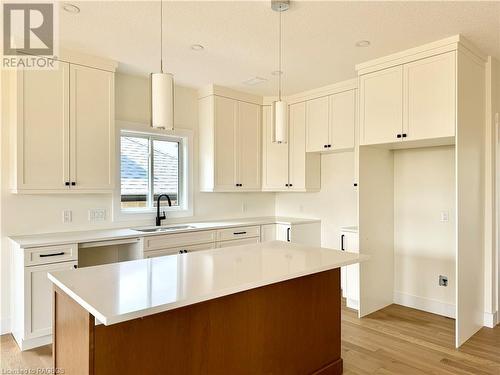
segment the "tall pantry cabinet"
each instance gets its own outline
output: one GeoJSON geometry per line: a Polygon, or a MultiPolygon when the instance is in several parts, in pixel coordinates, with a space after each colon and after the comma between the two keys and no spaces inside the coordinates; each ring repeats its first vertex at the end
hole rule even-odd
{"type": "Polygon", "coordinates": [[[115,63],[107,60],[97,59],[86,59],[80,55],[74,59],[67,52],[54,66],[53,70],[21,70],[11,71],[6,74],[6,81],[8,96],[8,114],[11,154],[11,191],[16,193],[101,192],[110,192],[114,187],[114,77],[115,63]]]}
{"type": "MultiPolygon", "coordinates": [[[[429,151],[429,147],[448,145],[453,146],[455,164],[450,172],[454,174],[455,207],[449,208],[454,216],[449,222],[455,223],[454,234],[446,240],[454,250],[455,274],[449,284],[456,289],[452,316],[456,319],[455,338],[457,347],[461,345],[484,325],[484,285],[483,276],[484,184],[485,78],[485,57],[463,37],[456,36],[357,65],[359,80],[360,145],[359,150],[359,253],[369,255],[371,260],[360,265],[360,287],[359,314],[363,317],[396,301],[395,278],[395,230],[398,226],[395,195],[396,172],[394,150],[422,147],[421,152],[429,151]]],[[[412,242],[412,249],[398,248],[398,254],[426,247],[422,233],[412,242]]],[[[422,304],[424,297],[405,295],[406,300],[411,299],[410,303],[425,310],[422,304]]],[[[435,224],[427,229],[429,239],[437,229],[435,224]]],[[[433,310],[444,305],[428,299],[433,310]]],[[[435,274],[436,285],[440,274],[435,274]]],[[[411,220],[420,220],[414,214],[411,220]]],[[[423,251],[416,256],[425,257],[423,251]]]]}

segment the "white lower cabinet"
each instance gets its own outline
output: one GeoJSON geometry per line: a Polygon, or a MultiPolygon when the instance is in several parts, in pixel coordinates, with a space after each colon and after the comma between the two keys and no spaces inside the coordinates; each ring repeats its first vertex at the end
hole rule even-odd
{"type": "MultiPolygon", "coordinates": [[[[14,260],[15,267],[18,273],[14,277],[14,282],[13,325],[12,333],[20,348],[25,350],[51,343],[52,339],[53,286],[46,275],[50,272],[75,269],[78,265],[76,260],[57,263],[28,266],[24,267],[21,259],[14,260]]],[[[15,256],[15,258],[23,258],[20,256],[15,256]]]]}
{"type": "MultiPolygon", "coordinates": [[[[341,268],[341,282],[342,294],[346,301],[346,306],[350,308],[358,310],[359,306],[359,264],[356,264],[347,266],[341,268]]],[[[359,253],[359,237],[357,231],[350,229],[341,230],[340,245],[341,250],[354,253],[359,253]]]]}
{"type": "Polygon", "coordinates": [[[217,248],[222,248],[234,246],[238,246],[252,244],[260,243],[260,237],[251,237],[253,238],[238,239],[234,240],[222,241],[217,243],[217,248]]]}
{"type": "Polygon", "coordinates": [[[214,249],[216,245],[213,243],[207,243],[203,244],[189,245],[182,246],[182,245],[171,248],[144,252],[144,258],[150,258],[169,255],[187,253],[195,251],[214,249]]]}

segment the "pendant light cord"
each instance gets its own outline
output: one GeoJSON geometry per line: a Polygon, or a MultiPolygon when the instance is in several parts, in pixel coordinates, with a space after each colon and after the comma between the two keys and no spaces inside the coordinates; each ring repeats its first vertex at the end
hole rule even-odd
{"type": "Polygon", "coordinates": [[[160,0],[160,9],[161,7],[160,16],[160,69],[161,73],[163,73],[163,0],[160,0]]]}
{"type": "Polygon", "coordinates": [[[279,74],[279,101],[281,101],[282,91],[282,73],[283,75],[282,66],[282,10],[280,10],[279,13],[279,74]]]}

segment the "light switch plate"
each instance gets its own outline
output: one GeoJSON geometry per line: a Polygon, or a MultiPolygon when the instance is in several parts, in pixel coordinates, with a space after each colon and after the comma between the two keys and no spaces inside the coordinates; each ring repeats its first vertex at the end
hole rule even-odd
{"type": "Polygon", "coordinates": [[[70,210],[63,210],[63,223],[71,223],[72,221],[72,211],[70,210]]]}
{"type": "Polygon", "coordinates": [[[90,209],[88,212],[88,220],[91,222],[96,222],[105,221],[106,219],[106,209],[100,208],[96,208],[98,209],[90,209]]]}
{"type": "Polygon", "coordinates": [[[443,222],[448,222],[449,220],[449,212],[447,211],[441,211],[440,217],[440,221],[443,222]]]}

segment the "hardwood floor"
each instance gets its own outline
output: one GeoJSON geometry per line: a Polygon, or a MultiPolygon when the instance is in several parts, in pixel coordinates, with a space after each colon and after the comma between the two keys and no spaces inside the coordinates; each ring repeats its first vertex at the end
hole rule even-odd
{"type": "MultiPolygon", "coordinates": [[[[500,325],[493,329],[484,328],[457,351],[454,347],[454,320],[397,305],[392,305],[359,321],[355,312],[344,307],[342,311],[342,356],[344,360],[344,374],[405,374],[447,374],[451,375],[468,374],[500,374],[500,325]]],[[[2,335],[0,339],[0,374],[7,373],[5,369],[48,368],[52,366],[51,347],[47,346],[21,353],[10,335],[2,335]]]]}

